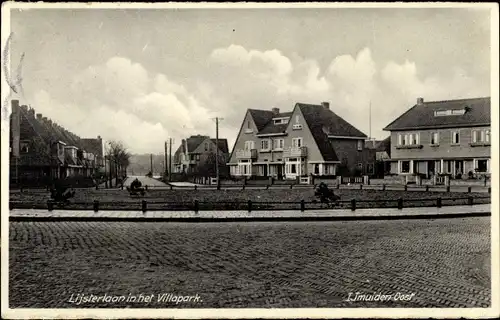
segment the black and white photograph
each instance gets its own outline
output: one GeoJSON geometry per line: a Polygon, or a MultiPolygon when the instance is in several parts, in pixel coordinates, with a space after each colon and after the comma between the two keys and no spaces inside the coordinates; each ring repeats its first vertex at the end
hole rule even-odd
{"type": "Polygon", "coordinates": [[[294,318],[431,317],[494,318],[499,316],[498,209],[498,3],[108,3],[29,3],[7,2],[2,4],[2,204],[2,319],[48,318],[294,318]]]}

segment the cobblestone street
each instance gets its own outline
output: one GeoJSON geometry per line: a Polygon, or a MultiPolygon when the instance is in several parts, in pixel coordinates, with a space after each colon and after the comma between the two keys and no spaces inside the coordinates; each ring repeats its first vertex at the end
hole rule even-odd
{"type": "Polygon", "coordinates": [[[291,308],[318,307],[490,307],[490,217],[475,217],[459,219],[333,222],[282,222],[212,223],[208,224],[129,222],[10,222],[9,302],[10,308],[27,307],[31,308],[120,307],[143,308],[222,308],[241,307],[260,308],[283,307],[291,308]],[[71,295],[155,295],[151,302],[88,303],[79,305],[70,302],[71,295]],[[357,292],[364,294],[380,293],[385,294],[415,294],[410,301],[389,301],[381,302],[345,301],[350,294],[357,292]],[[177,304],[170,302],[158,302],[157,297],[164,293],[179,295],[199,295],[202,300],[177,304]]]}

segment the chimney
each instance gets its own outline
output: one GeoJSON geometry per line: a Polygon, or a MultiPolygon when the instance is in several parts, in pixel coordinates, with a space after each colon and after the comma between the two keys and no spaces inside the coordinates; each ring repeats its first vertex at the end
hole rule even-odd
{"type": "Polygon", "coordinates": [[[417,105],[423,105],[424,101],[425,100],[421,97],[420,97],[418,98],[417,99],[417,105]]]}
{"type": "Polygon", "coordinates": [[[272,112],[276,115],[280,113],[280,109],[275,107],[273,107],[272,110],[272,112]]]}
{"type": "Polygon", "coordinates": [[[41,113],[37,113],[36,116],[37,119],[40,120],[41,120],[43,115],[41,113]]]}
{"type": "MultiPolygon", "coordinates": [[[[22,105],[21,107],[20,105],[20,109],[24,112],[22,113],[28,113],[29,111],[28,107],[26,105],[22,105]]],[[[15,104],[13,104],[13,109],[15,106],[15,104]]],[[[17,106],[19,106],[18,103],[17,106]]]]}
{"type": "Polygon", "coordinates": [[[330,109],[330,103],[328,102],[322,102],[321,105],[326,109],[330,109]]]}
{"type": "Polygon", "coordinates": [[[44,122],[48,122],[48,118],[47,117],[43,117],[42,119],[44,122]]]}
{"type": "Polygon", "coordinates": [[[50,119],[47,120],[48,124],[52,126],[53,124],[52,120],[50,119]]]}
{"type": "Polygon", "coordinates": [[[99,134],[97,137],[98,140],[101,140],[101,136],[99,134]]]}

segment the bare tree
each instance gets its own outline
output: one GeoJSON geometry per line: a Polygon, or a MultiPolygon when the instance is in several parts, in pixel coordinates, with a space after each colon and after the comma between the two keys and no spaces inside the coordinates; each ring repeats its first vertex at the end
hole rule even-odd
{"type": "Polygon", "coordinates": [[[116,180],[116,186],[121,178],[126,175],[126,170],[130,163],[130,159],[131,155],[123,144],[122,142],[112,140],[107,143],[105,148],[106,156],[109,162],[110,181],[112,181],[113,173],[116,180]]]}

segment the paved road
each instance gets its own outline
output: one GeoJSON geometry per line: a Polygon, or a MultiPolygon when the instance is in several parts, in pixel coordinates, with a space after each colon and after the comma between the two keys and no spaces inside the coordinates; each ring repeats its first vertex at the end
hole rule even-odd
{"type": "Polygon", "coordinates": [[[124,186],[130,186],[131,182],[137,178],[141,182],[143,186],[148,186],[163,187],[161,186],[165,187],[168,186],[164,183],[155,179],[144,176],[128,176],[124,183],[124,186]]]}
{"type": "Polygon", "coordinates": [[[114,222],[10,222],[9,289],[10,307],[41,308],[103,307],[159,308],[300,307],[490,307],[490,219],[479,217],[459,219],[383,221],[268,223],[215,223],[211,224],[114,222]],[[152,302],[115,302],[76,305],[69,301],[72,294],[125,296],[154,295],[152,302]],[[359,292],[364,294],[381,293],[392,296],[391,300],[383,302],[345,301],[351,293],[359,292]],[[200,295],[201,301],[176,304],[172,302],[157,302],[158,294],[171,293],[175,295],[200,295]],[[416,293],[409,302],[393,301],[398,292],[404,294],[416,293]]]}

